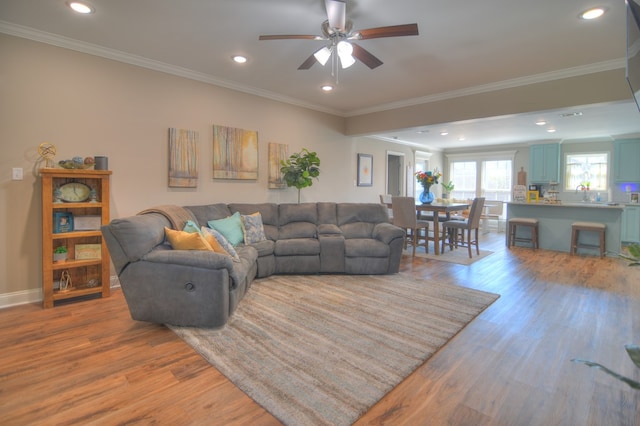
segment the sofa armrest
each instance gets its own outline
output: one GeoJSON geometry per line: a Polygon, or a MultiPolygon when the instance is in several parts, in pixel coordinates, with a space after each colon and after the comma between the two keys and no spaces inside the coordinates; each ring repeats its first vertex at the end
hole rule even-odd
{"type": "Polygon", "coordinates": [[[319,225],[318,226],[318,235],[322,235],[326,236],[333,235],[340,236],[344,233],[342,231],[337,225],[333,224],[321,224],[319,225]]]}
{"type": "Polygon", "coordinates": [[[182,250],[154,250],[143,257],[144,261],[163,264],[172,264],[182,266],[188,266],[206,269],[227,269],[231,275],[233,268],[233,262],[231,257],[226,255],[210,251],[182,250]]]}
{"type": "Polygon", "coordinates": [[[372,234],[373,238],[381,241],[389,245],[394,239],[404,238],[405,232],[402,228],[389,223],[379,223],[375,225],[372,234]]]}

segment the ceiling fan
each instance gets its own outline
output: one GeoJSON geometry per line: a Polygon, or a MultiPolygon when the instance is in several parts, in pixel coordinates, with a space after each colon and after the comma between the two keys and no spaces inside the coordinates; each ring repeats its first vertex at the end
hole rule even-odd
{"type": "Polygon", "coordinates": [[[383,64],[381,60],[365,49],[352,41],[379,38],[418,35],[418,28],[417,23],[382,27],[353,31],[353,24],[351,20],[346,19],[346,0],[325,0],[325,3],[328,19],[321,24],[322,35],[260,35],[259,40],[303,39],[328,41],[328,44],[315,52],[297,68],[301,70],[306,70],[310,68],[317,62],[324,66],[335,51],[339,58],[342,68],[347,68],[354,64],[356,59],[359,60],[371,69],[375,68],[383,64]]]}

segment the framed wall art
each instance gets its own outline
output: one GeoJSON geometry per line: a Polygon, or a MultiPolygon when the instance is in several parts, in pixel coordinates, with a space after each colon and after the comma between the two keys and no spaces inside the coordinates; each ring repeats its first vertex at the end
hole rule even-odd
{"type": "Polygon", "coordinates": [[[268,185],[268,189],[286,189],[287,185],[281,173],[281,161],[288,159],[288,145],[276,143],[268,143],[268,168],[269,166],[268,185]]]}
{"type": "Polygon", "coordinates": [[[539,192],[537,191],[527,191],[527,202],[532,203],[537,203],[539,200],[539,192]]]}
{"type": "Polygon", "coordinates": [[[230,179],[253,180],[258,179],[258,136],[257,131],[253,131],[223,126],[213,125],[213,178],[222,179],[230,179]]]}
{"type": "Polygon", "coordinates": [[[640,201],[640,193],[636,192],[631,192],[630,195],[630,203],[638,204],[640,201]]]}
{"type": "Polygon", "coordinates": [[[373,177],[372,173],[373,161],[373,156],[369,154],[358,154],[357,161],[357,186],[373,186],[373,177]]]}
{"type": "Polygon", "coordinates": [[[197,150],[198,134],[196,131],[173,128],[169,128],[169,167],[168,186],[180,188],[196,188],[198,181],[198,154],[197,150]]]}

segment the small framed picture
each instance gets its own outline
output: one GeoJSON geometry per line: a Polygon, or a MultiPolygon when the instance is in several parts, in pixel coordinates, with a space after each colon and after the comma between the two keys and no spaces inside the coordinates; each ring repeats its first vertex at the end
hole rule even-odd
{"type": "Polygon", "coordinates": [[[79,260],[96,259],[101,259],[101,244],[75,244],[75,259],[79,260]]]}
{"type": "Polygon", "coordinates": [[[638,204],[640,201],[640,193],[636,192],[631,192],[630,195],[630,203],[638,204]]]}
{"type": "Polygon", "coordinates": [[[372,172],[373,162],[373,156],[369,154],[358,154],[358,161],[357,168],[358,166],[357,181],[357,186],[373,186],[372,172]]]}
{"type": "Polygon", "coordinates": [[[70,212],[54,212],[53,215],[53,233],[62,233],[71,232],[74,230],[73,221],[73,214],[70,212]]]}
{"type": "Polygon", "coordinates": [[[527,202],[531,203],[536,202],[538,202],[539,198],[539,192],[537,191],[528,191],[527,194],[527,202]]]}

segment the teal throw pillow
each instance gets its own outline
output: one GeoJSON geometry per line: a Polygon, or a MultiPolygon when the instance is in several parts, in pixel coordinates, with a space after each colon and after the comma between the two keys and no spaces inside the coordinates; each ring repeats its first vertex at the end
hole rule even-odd
{"type": "Polygon", "coordinates": [[[250,215],[243,215],[241,216],[243,227],[243,231],[245,244],[251,244],[266,240],[262,219],[260,212],[255,213],[250,215]]]}
{"type": "Polygon", "coordinates": [[[223,219],[213,220],[208,220],[208,225],[209,227],[218,231],[234,246],[242,243],[244,239],[242,227],[242,222],[240,213],[236,211],[233,215],[223,219]]]}
{"type": "Polygon", "coordinates": [[[190,233],[200,233],[200,229],[199,228],[194,221],[190,220],[187,220],[183,229],[183,231],[190,233]]]}

